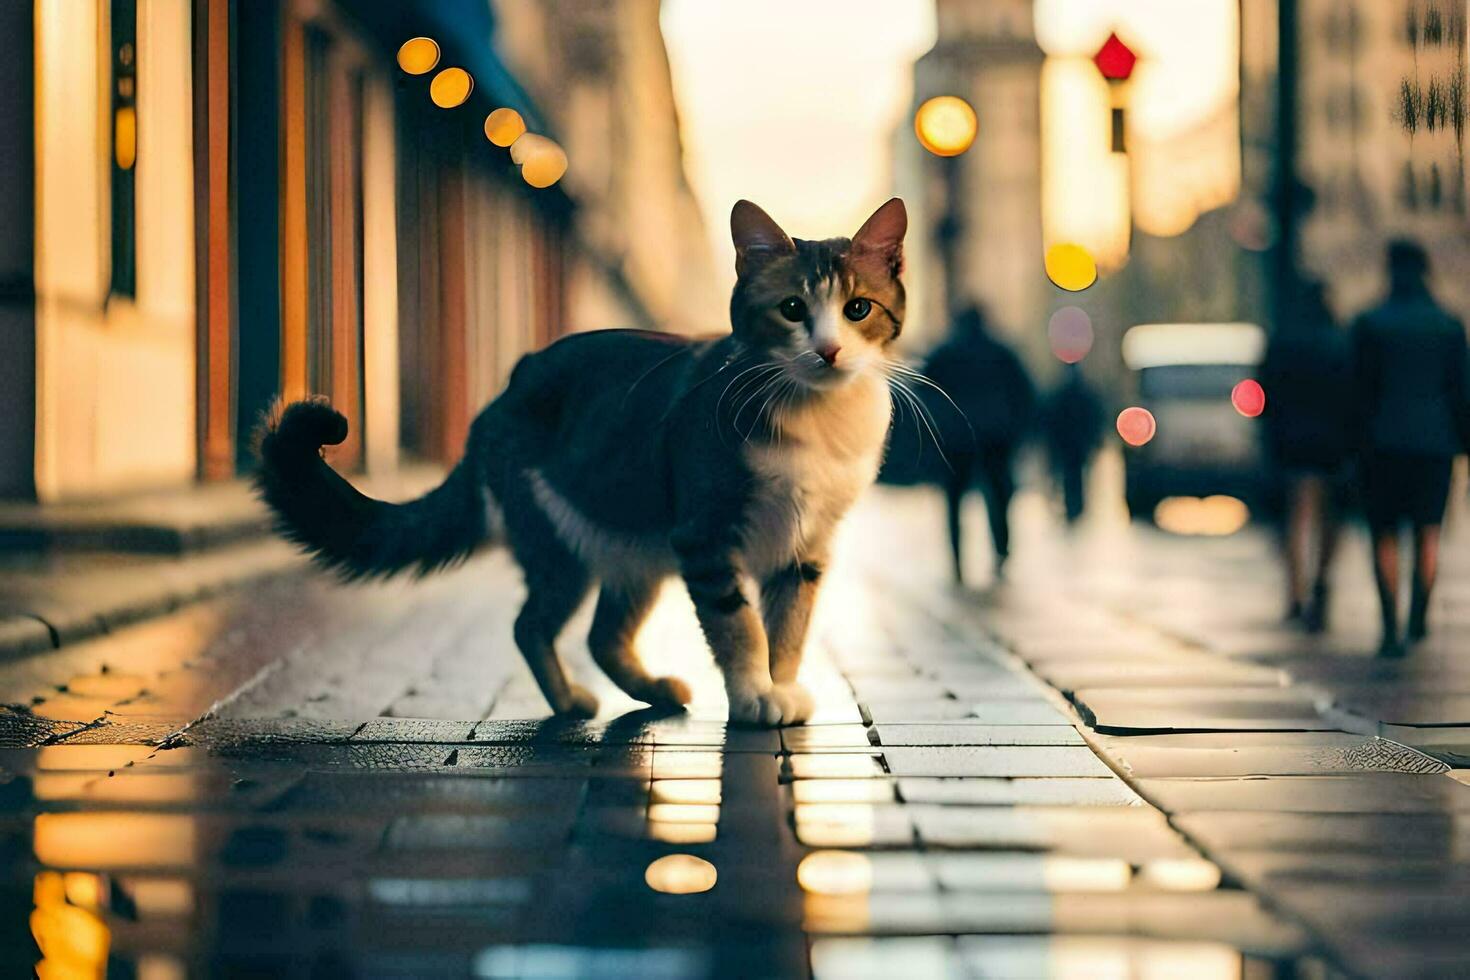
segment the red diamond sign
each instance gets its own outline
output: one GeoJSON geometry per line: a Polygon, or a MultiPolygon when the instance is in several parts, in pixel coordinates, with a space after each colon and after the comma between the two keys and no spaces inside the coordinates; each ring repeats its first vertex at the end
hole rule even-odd
{"type": "Polygon", "coordinates": [[[1128,80],[1133,72],[1138,58],[1137,54],[1124,43],[1115,33],[1111,33],[1106,41],[1093,58],[1095,64],[1104,78],[1111,82],[1120,82],[1128,80]]]}

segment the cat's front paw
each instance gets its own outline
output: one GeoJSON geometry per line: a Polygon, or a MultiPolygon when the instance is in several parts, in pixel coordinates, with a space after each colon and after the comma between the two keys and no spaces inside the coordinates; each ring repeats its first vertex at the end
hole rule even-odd
{"type": "Polygon", "coordinates": [[[589,719],[597,714],[599,703],[595,695],[582,686],[575,684],[569,684],[569,695],[565,704],[554,705],[554,709],[557,715],[570,718],[589,719]]]}
{"type": "Polygon", "coordinates": [[[681,707],[688,705],[692,699],[692,693],[688,684],[680,678],[671,676],[662,676],[654,679],[650,687],[647,700],[654,706],[681,707]]]}
{"type": "Polygon", "coordinates": [[[810,695],[798,685],[788,684],[761,689],[756,687],[735,688],[728,691],[730,709],[729,720],[733,723],[775,727],[802,723],[810,716],[812,707],[810,695]]]}

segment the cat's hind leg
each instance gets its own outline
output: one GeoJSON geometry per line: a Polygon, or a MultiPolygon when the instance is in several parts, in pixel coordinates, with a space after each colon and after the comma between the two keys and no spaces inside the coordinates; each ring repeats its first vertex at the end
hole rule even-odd
{"type": "Polygon", "coordinates": [[[523,564],[528,595],[514,626],[515,640],[548,703],[556,714],[589,719],[597,713],[598,701],[592,693],[569,680],[555,649],[556,639],[586,596],[590,583],[587,571],[571,555],[564,555],[565,560],[550,562],[544,552],[535,562],[523,564]]]}
{"type": "Polygon", "coordinates": [[[635,646],[636,634],[656,599],[659,583],[655,581],[632,583],[602,584],[588,639],[589,648],[596,663],[616,685],[634,699],[655,705],[674,707],[688,704],[691,698],[690,688],[682,679],[670,676],[656,677],[650,674],[642,663],[635,646]]]}

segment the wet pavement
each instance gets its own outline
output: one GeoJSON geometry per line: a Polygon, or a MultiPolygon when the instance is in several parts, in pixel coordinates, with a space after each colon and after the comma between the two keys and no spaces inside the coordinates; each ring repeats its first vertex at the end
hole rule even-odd
{"type": "Polygon", "coordinates": [[[1017,557],[1003,586],[961,593],[943,583],[939,500],[923,491],[880,490],[852,520],[829,578],[804,675],[820,706],[812,725],[782,732],[725,728],[721,688],[683,595],[671,588],[640,639],[648,662],[689,679],[697,694],[688,714],[657,716],[619,695],[592,666],[584,645],[586,609],[562,642],[573,671],[603,698],[592,723],[552,721],[510,639],[518,576],[497,554],[427,582],[341,588],[308,576],[278,580],[0,667],[0,976],[94,974],[104,965],[112,976],[845,977],[945,976],[1304,977],[1465,975],[1470,914],[1470,668],[1453,654],[1470,626],[1470,568],[1448,568],[1432,642],[1404,663],[1374,662],[1371,595],[1359,541],[1345,550],[1333,635],[1310,641],[1281,627],[1269,539],[1255,531],[1220,540],[1174,538],[1100,519],[1071,537],[1058,532],[1034,496],[1019,501],[1017,557]]]}

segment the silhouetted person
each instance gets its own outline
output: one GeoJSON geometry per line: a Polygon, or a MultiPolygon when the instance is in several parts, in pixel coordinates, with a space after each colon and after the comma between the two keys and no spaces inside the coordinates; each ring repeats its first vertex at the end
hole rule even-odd
{"type": "Polygon", "coordinates": [[[1085,486],[1087,469],[1100,443],[1105,419],[1102,399],[1086,380],[1078,364],[1067,364],[1064,369],[1063,379],[1050,393],[1043,407],[1043,421],[1049,458],[1062,491],[1067,523],[1076,523],[1085,509],[1085,486]]]}
{"type": "Polygon", "coordinates": [[[1010,554],[1008,509],[1014,491],[1013,466],[1015,453],[1031,421],[1035,406],[1035,389],[1017,355],[989,331],[983,311],[972,305],[956,315],[949,338],[931,353],[924,372],[948,394],[968,422],[968,432],[945,434],[943,447],[949,463],[945,476],[950,541],[956,581],[963,582],[961,506],[965,494],[977,481],[986,499],[997,574],[1010,554]]]}
{"type": "Polygon", "coordinates": [[[1405,523],[1413,528],[1415,555],[1407,640],[1411,644],[1426,636],[1428,606],[1437,570],[1439,531],[1446,503],[1453,457],[1461,451],[1467,344],[1462,324],[1438,305],[1428,289],[1429,257],[1418,243],[1398,239],[1388,247],[1389,296],[1381,305],[1361,315],[1352,329],[1359,428],[1363,449],[1363,485],[1367,515],[1374,542],[1375,568],[1384,624],[1380,654],[1395,657],[1405,652],[1398,633],[1399,531],[1405,523]]]}
{"type": "Polygon", "coordinates": [[[1258,377],[1266,393],[1265,434],[1268,453],[1283,480],[1286,500],[1281,540],[1287,568],[1288,620],[1299,620],[1312,633],[1325,628],[1330,594],[1329,573],[1341,530],[1341,514],[1348,491],[1353,440],[1351,419],[1352,351],[1347,334],[1337,327],[1327,306],[1322,282],[1306,282],[1290,321],[1277,326],[1268,346],[1258,377]],[[1314,563],[1312,552],[1314,538],[1317,546],[1314,563]]]}

